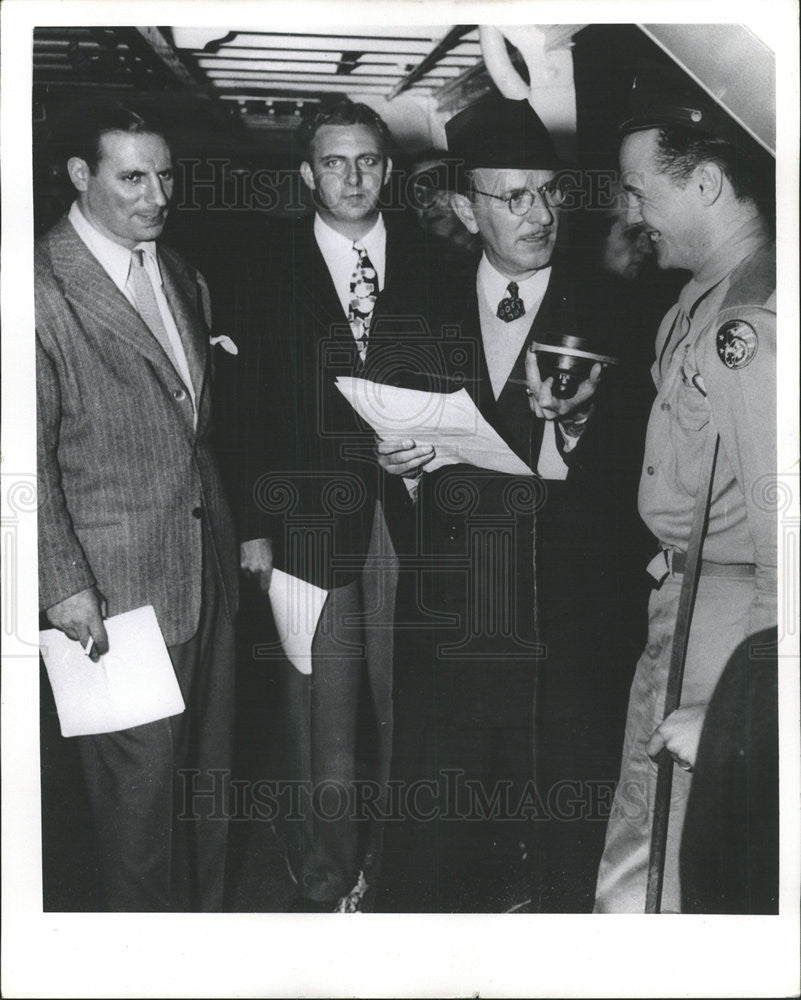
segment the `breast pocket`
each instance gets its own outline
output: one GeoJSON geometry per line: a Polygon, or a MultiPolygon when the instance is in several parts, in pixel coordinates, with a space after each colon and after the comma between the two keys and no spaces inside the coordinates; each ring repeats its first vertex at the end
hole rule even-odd
{"type": "Polygon", "coordinates": [[[700,430],[709,423],[711,410],[706,398],[692,383],[686,384],[682,383],[677,394],[676,405],[676,418],[680,426],[686,430],[700,430]]]}

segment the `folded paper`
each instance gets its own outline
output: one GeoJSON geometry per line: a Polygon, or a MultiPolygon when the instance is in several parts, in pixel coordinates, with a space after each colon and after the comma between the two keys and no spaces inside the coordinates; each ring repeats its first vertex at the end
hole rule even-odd
{"type": "Polygon", "coordinates": [[[55,699],[62,735],[66,737],[114,732],[180,714],[185,707],[173,666],[152,606],[147,605],[106,619],[104,623],[109,638],[109,652],[95,663],[86,654],[81,644],[55,629],[40,631],[40,648],[55,699]]]}
{"type": "Polygon", "coordinates": [[[311,648],[328,592],[308,582],[277,569],[273,569],[270,582],[269,597],[278,634],[284,653],[295,668],[304,674],[310,674],[312,670],[311,648]]]}

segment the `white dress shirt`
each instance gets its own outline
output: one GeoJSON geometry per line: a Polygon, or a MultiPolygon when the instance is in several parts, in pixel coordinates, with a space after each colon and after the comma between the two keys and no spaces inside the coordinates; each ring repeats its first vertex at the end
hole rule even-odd
{"type": "Polygon", "coordinates": [[[497,316],[498,305],[502,299],[508,297],[509,278],[497,271],[484,254],[479,264],[477,275],[477,287],[482,339],[494,395],[498,398],[520,353],[546,292],[551,273],[551,267],[542,268],[526,279],[517,281],[518,295],[524,303],[525,313],[516,320],[506,322],[497,316]]]}
{"type": "MultiPolygon", "coordinates": [[[[132,251],[115,242],[95,228],[86,218],[75,200],[71,206],[68,217],[78,235],[134,309],[137,308],[128,283],[132,251]]],[[[156,242],[150,241],[137,244],[136,248],[143,251],[143,264],[152,286],[161,317],[178,365],[178,372],[186,387],[195,409],[195,395],[185,351],[177,327],[164,291],[158,259],[156,242]]]]}
{"type": "Polygon", "coordinates": [[[379,291],[383,290],[384,286],[386,266],[386,229],[380,213],[375,224],[365,236],[356,241],[339,233],[324,221],[318,213],[314,220],[314,236],[331,276],[346,319],[348,315],[351,295],[350,284],[358,259],[358,254],[354,248],[354,242],[364,247],[377,274],[379,291]]]}
{"type": "MultiPolygon", "coordinates": [[[[526,279],[517,281],[518,295],[524,303],[525,313],[516,320],[506,322],[497,316],[498,304],[508,296],[509,279],[498,271],[483,254],[479,265],[477,275],[477,290],[482,340],[493,391],[496,400],[502,391],[524,344],[547,290],[551,272],[551,267],[542,268],[526,279]]],[[[536,470],[543,478],[562,480],[566,478],[568,469],[557,447],[555,421],[546,421],[536,470]]],[[[567,451],[576,441],[562,435],[567,451]]]]}

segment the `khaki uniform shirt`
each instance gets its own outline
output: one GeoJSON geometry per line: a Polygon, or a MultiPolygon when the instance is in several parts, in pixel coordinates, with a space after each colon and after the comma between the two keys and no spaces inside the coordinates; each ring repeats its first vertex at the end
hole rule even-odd
{"type": "Polygon", "coordinates": [[[708,530],[703,547],[703,559],[721,564],[750,563],[756,566],[756,585],[749,632],[776,622],[776,379],[775,250],[760,223],[752,222],[741,228],[682,290],[678,303],[666,314],[657,335],[655,364],[652,371],[658,394],[649,420],[638,507],[645,522],[666,549],[687,551],[705,443],[710,434],[720,433],[721,441],[713,483],[708,530]]]}

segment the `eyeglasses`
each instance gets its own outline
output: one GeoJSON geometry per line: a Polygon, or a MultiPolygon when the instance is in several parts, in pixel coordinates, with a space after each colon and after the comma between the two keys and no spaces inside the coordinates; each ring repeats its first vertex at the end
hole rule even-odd
{"type": "Polygon", "coordinates": [[[565,189],[559,178],[554,178],[533,191],[528,189],[516,190],[507,195],[501,196],[473,188],[475,192],[507,203],[510,212],[516,216],[525,216],[534,204],[537,196],[548,209],[556,208],[564,203],[566,195],[565,189]]]}

